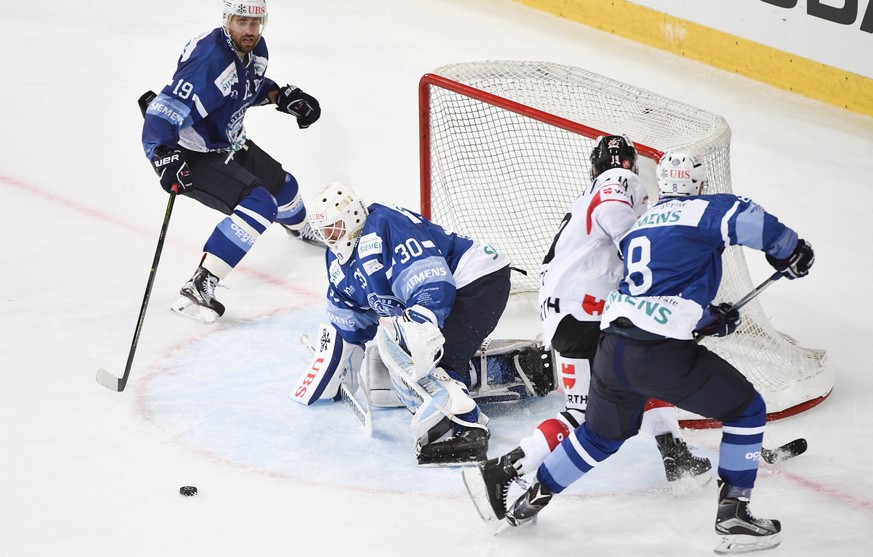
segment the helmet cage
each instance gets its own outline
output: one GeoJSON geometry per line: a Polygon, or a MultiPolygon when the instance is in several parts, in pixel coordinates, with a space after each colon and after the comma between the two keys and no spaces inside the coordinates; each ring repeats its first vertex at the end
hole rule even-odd
{"type": "Polygon", "coordinates": [[[367,210],[363,203],[351,189],[337,183],[332,183],[319,193],[311,207],[308,219],[313,233],[320,240],[334,253],[341,264],[346,263],[350,258],[359,238],[367,217],[367,210]]]}

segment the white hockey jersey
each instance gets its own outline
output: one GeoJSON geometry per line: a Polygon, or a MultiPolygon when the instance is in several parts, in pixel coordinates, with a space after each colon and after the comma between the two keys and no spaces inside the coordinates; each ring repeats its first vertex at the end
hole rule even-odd
{"type": "Polygon", "coordinates": [[[619,255],[618,241],[631,227],[639,215],[646,211],[648,198],[645,188],[636,174],[628,170],[617,168],[606,171],[596,178],[591,185],[573,204],[564,218],[542,265],[539,298],[545,345],[549,347],[558,324],[565,316],[570,315],[580,321],[600,321],[608,293],[615,288],[623,277],[623,267],[619,255]]]}

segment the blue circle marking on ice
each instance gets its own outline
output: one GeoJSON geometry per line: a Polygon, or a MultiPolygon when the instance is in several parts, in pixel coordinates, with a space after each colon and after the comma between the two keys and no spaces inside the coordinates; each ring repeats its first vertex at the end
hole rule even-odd
{"type": "MultiPolygon", "coordinates": [[[[147,416],[185,446],[246,469],[277,476],[379,492],[417,492],[432,495],[456,496],[464,492],[458,468],[418,468],[414,455],[410,426],[411,414],[403,408],[374,410],[374,435],[369,437],[343,404],[320,400],[308,408],[289,399],[289,392],[311,361],[311,353],[298,341],[302,333],[315,334],[324,316],[323,307],[309,307],[269,316],[211,332],[176,351],[144,379],[142,401],[147,416]]],[[[567,491],[595,495],[666,489],[663,468],[653,439],[643,436],[629,440],[619,452],[567,491]]],[[[520,402],[485,405],[482,410],[491,418],[490,456],[495,456],[511,449],[543,419],[554,416],[562,405],[561,395],[555,394],[520,402]]]]}

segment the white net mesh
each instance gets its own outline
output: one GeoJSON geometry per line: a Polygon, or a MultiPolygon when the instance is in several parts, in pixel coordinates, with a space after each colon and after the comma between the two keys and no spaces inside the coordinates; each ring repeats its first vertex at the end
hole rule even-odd
{"type": "MultiPolygon", "coordinates": [[[[573,67],[540,62],[474,62],[444,66],[422,78],[422,212],[447,228],[487,241],[510,256],[514,266],[526,270],[528,274],[513,273],[513,293],[537,292],[540,264],[568,208],[590,181],[589,156],[599,134],[625,134],[634,142],[640,154],[652,161],[641,165],[641,175],[654,194],[654,162],[665,150],[684,149],[702,156],[708,169],[709,193],[732,192],[730,173],[730,129],[722,117],[623,83],[573,67]]],[[[823,351],[806,349],[773,328],[756,299],[744,308],[742,327],[733,336],[705,341],[708,347],[730,361],[754,383],[767,402],[770,414],[787,415],[813,405],[829,394],[834,380],[823,351]]],[[[742,248],[731,248],[724,253],[724,278],[717,300],[735,301],[753,288],[742,248]]]]}

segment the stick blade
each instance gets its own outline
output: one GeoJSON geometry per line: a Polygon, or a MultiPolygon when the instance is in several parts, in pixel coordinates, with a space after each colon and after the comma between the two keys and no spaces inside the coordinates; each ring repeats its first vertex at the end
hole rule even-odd
{"type": "Polygon", "coordinates": [[[767,463],[771,464],[776,464],[800,455],[806,452],[808,445],[806,438],[798,438],[772,450],[762,449],[762,456],[767,463]]]}
{"type": "Polygon", "coordinates": [[[105,369],[99,368],[96,375],[96,379],[99,384],[112,391],[119,392],[123,391],[126,383],[123,379],[115,376],[105,369]]]}

